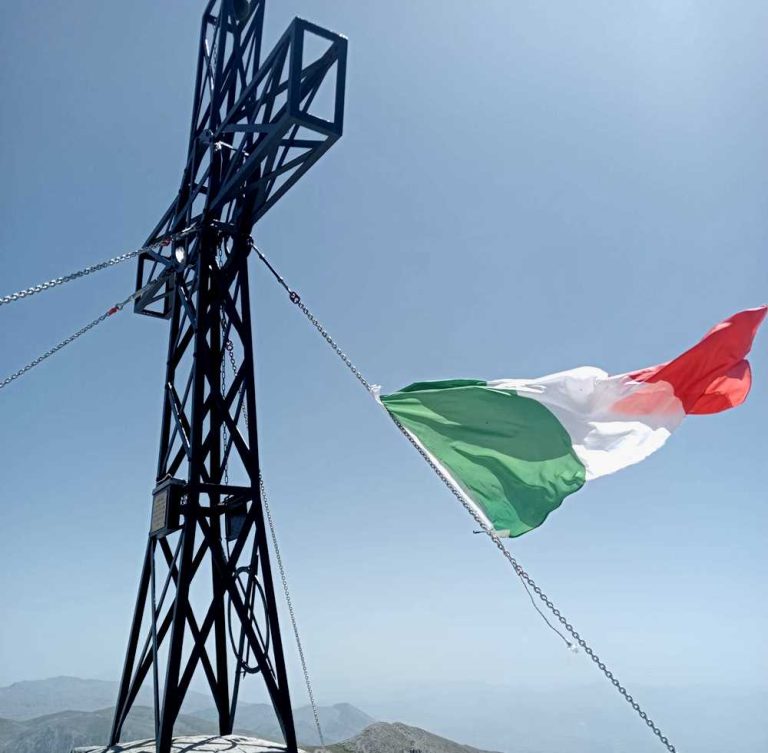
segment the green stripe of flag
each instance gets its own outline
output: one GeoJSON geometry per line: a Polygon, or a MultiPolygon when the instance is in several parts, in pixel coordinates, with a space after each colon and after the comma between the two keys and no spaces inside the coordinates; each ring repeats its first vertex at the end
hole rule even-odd
{"type": "Polygon", "coordinates": [[[511,391],[487,387],[485,382],[476,380],[453,380],[449,381],[416,383],[394,394],[381,396],[382,403],[421,443],[449,473],[454,481],[482,510],[500,535],[518,536],[540,525],[551,511],[558,507],[566,496],[578,490],[585,483],[585,468],[574,452],[569,434],[553,414],[542,404],[511,391]]]}

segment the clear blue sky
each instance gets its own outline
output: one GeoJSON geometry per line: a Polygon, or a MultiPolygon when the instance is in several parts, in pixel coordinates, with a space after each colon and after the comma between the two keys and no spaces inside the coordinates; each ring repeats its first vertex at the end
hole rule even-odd
{"type": "MultiPolygon", "coordinates": [[[[765,2],[658,0],[642,3],[488,0],[478,3],[287,0],[267,5],[266,48],[295,14],[346,34],[350,43],[345,136],[256,227],[257,240],[371,380],[392,389],[425,378],[533,376],[590,363],[618,373],[675,356],[724,316],[767,300],[768,175],[765,2]]],[[[252,271],[264,468],[318,693],[323,700],[351,700],[374,687],[419,680],[560,686],[598,679],[585,658],[571,656],[541,623],[507,567],[429,471],[255,262],[252,271]]],[[[768,417],[768,337],[763,333],[752,356],[756,384],[746,407],[719,416],[689,419],[662,452],[571,497],[544,527],[510,544],[519,558],[627,684],[762,684],[767,670],[765,428],[768,417]]],[[[1,393],[0,683],[59,674],[118,676],[144,546],[157,449],[167,324],[123,313],[1,393]]],[[[201,2],[38,1],[0,5],[0,293],[6,293],[130,249],[143,241],[177,190],[186,149],[201,2]]],[[[0,372],[10,372],[132,291],[134,268],[127,265],[0,310],[0,372]]]]}

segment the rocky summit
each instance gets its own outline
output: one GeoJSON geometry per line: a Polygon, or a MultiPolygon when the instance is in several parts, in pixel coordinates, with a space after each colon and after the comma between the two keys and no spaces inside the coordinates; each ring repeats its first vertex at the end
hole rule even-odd
{"type": "Polygon", "coordinates": [[[399,723],[388,723],[380,722],[369,726],[358,735],[348,740],[329,746],[328,749],[334,753],[402,753],[416,750],[420,753],[488,753],[470,746],[461,744],[428,732],[422,729],[399,723]]]}

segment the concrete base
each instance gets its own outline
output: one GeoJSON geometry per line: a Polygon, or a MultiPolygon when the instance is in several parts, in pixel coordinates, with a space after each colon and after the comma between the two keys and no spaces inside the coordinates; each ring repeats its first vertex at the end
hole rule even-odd
{"type": "MultiPolygon", "coordinates": [[[[172,749],[173,753],[285,753],[284,745],[260,739],[233,735],[223,737],[203,736],[174,737],[172,749]]],[[[111,747],[85,747],[75,748],[71,753],[155,753],[156,749],[154,739],[140,741],[128,742],[111,747]]]]}

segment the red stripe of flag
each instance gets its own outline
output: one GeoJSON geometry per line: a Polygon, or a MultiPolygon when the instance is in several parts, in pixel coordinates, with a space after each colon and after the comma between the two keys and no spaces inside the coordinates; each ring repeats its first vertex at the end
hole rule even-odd
{"type": "Polygon", "coordinates": [[[748,395],[751,385],[751,369],[746,357],[750,350],[757,331],[768,311],[768,305],[737,313],[712,328],[699,343],[672,361],[632,373],[629,377],[642,382],[666,382],[672,385],[676,396],[680,399],[686,412],[690,414],[712,414],[740,405],[748,395]]]}

